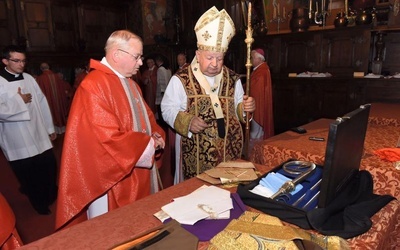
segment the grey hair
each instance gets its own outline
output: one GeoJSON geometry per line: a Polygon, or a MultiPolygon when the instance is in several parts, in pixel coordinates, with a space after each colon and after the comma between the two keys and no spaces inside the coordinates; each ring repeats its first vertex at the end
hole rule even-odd
{"type": "Polygon", "coordinates": [[[112,33],[109,37],[104,48],[106,53],[111,49],[115,47],[119,47],[124,49],[128,49],[129,48],[128,44],[131,39],[136,39],[143,43],[142,39],[139,36],[128,30],[117,30],[112,33]]]}
{"type": "Polygon", "coordinates": [[[254,53],[256,57],[262,60],[263,61],[265,61],[265,57],[256,51],[254,50],[256,53],[254,53]]]}

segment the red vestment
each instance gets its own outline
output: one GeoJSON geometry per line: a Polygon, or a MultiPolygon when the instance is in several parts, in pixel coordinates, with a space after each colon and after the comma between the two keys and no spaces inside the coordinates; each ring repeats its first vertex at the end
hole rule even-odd
{"type": "Polygon", "coordinates": [[[38,84],[42,90],[48,102],[51,112],[53,120],[54,126],[60,128],[66,127],[67,120],[69,108],[69,102],[68,93],[66,93],[69,83],[68,83],[63,80],[56,74],[50,70],[45,70],[42,74],[37,77],[36,80],[38,84]]]}
{"type": "Polygon", "coordinates": [[[144,88],[144,97],[147,103],[153,112],[153,113],[157,113],[155,102],[156,98],[157,78],[157,67],[154,67],[152,70],[148,69],[144,71],[141,78],[143,82],[144,88]]]}
{"type": "MultiPolygon", "coordinates": [[[[153,114],[146,104],[143,110],[140,105],[135,106],[135,117],[133,117],[131,104],[119,78],[111,69],[97,61],[91,60],[91,65],[92,70],[82,82],[76,92],[72,104],[66,132],[61,160],[59,187],[56,216],[56,228],[59,228],[72,225],[86,219],[86,209],[91,202],[107,193],[108,197],[108,211],[128,204],[150,194],[150,169],[135,167],[137,162],[143,153],[151,138],[151,133],[158,132],[165,140],[165,132],[157,124],[153,114]],[[146,118],[144,113],[147,113],[151,131],[133,131],[135,124],[143,124],[146,118]]],[[[140,88],[129,78],[129,83],[136,86],[136,97],[142,99],[140,88]]]]}
{"type": "Polygon", "coordinates": [[[259,125],[263,127],[264,133],[263,139],[266,139],[274,135],[273,107],[272,88],[271,77],[269,67],[265,62],[260,65],[252,72],[251,76],[250,95],[255,99],[256,105],[256,109],[253,114],[253,118],[259,125]]]}
{"type": "Polygon", "coordinates": [[[85,70],[76,75],[74,82],[73,89],[73,93],[75,93],[80,84],[86,76],[89,73],[85,70]]]}

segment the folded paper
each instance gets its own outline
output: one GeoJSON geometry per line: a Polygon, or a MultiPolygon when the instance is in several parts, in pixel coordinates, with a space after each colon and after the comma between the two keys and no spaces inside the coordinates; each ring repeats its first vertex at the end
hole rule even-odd
{"type": "Polygon", "coordinates": [[[201,220],[208,218],[214,219],[225,218],[229,218],[229,210],[233,208],[232,200],[230,196],[230,192],[221,188],[213,186],[206,186],[196,190],[188,195],[180,197],[174,199],[174,201],[162,207],[162,210],[172,218],[183,224],[192,225],[201,220]]]}
{"type": "Polygon", "coordinates": [[[207,182],[215,185],[220,184],[241,182],[252,181],[258,178],[255,172],[255,168],[254,164],[250,162],[245,162],[238,161],[234,162],[223,162],[218,165],[214,168],[210,169],[199,175],[197,177],[207,182]]]}

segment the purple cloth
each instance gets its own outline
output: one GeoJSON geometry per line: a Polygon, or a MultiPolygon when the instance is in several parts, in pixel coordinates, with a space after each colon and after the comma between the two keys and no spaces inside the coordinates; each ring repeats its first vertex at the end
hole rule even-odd
{"type": "MultiPolygon", "coordinates": [[[[245,211],[246,211],[246,207],[242,201],[237,193],[232,193],[231,195],[233,202],[233,208],[230,212],[230,219],[222,219],[214,220],[210,219],[198,221],[193,225],[188,225],[182,224],[181,226],[188,231],[194,235],[198,237],[199,241],[208,241],[227,226],[231,220],[236,219],[245,211]]],[[[164,224],[171,220],[169,219],[164,222],[164,224]]]]}

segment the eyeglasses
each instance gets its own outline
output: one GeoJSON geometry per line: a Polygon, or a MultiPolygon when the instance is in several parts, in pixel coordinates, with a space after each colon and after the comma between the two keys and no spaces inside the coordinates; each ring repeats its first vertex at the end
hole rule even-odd
{"type": "Polygon", "coordinates": [[[141,57],[141,55],[134,55],[124,50],[120,49],[118,49],[118,50],[128,54],[135,60],[137,61],[142,60],[143,62],[144,58],[145,57],[141,57]]]}
{"type": "Polygon", "coordinates": [[[27,62],[24,58],[24,60],[16,59],[8,59],[6,60],[11,61],[18,64],[21,63],[25,64],[27,62]]]}

